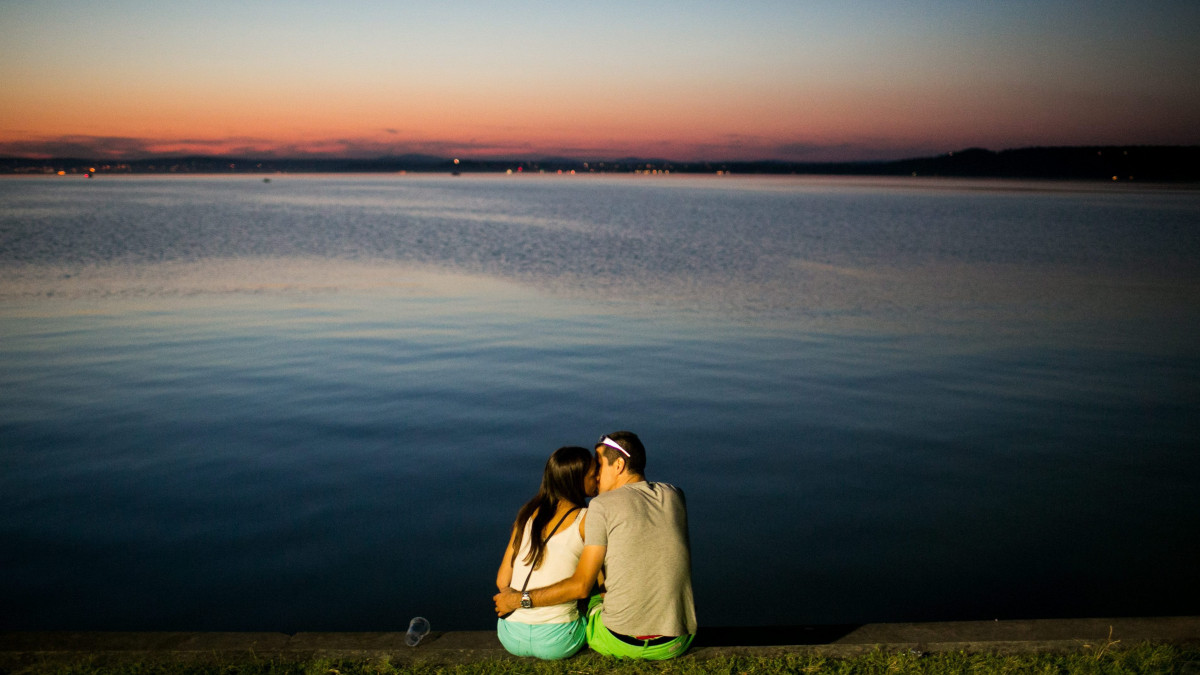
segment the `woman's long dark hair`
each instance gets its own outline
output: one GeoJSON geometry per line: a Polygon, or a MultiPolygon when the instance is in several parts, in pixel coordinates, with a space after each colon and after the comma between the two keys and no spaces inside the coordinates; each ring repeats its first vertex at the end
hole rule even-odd
{"type": "Polygon", "coordinates": [[[556,513],[559,502],[564,500],[574,505],[583,506],[586,498],[585,479],[592,463],[592,454],[584,448],[575,446],[564,446],[555,451],[546,462],[539,492],[519,510],[515,526],[512,563],[515,564],[517,554],[521,546],[526,523],[533,517],[530,552],[523,560],[535,569],[540,568],[545,552],[546,540],[542,533],[556,513]]]}

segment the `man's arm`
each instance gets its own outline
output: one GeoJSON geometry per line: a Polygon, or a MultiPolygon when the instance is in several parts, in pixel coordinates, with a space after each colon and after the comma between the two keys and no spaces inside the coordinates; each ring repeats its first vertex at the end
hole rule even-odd
{"type": "MultiPolygon", "coordinates": [[[[572,576],[549,586],[529,591],[534,607],[553,605],[586,598],[595,584],[604,560],[607,547],[599,545],[585,545],[575,571],[572,576]]],[[[502,590],[494,596],[495,608],[498,616],[502,616],[520,607],[521,592],[511,589],[502,590]]]]}

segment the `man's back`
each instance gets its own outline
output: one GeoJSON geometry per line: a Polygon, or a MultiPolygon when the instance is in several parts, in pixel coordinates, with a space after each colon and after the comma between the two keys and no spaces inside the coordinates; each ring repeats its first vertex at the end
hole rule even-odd
{"type": "Polygon", "coordinates": [[[606,628],[627,635],[690,635],[697,631],[692,589],[686,507],[683,491],[668,484],[639,481],[602,494],[592,499],[586,524],[585,545],[606,545],[604,620],[606,628]]]}

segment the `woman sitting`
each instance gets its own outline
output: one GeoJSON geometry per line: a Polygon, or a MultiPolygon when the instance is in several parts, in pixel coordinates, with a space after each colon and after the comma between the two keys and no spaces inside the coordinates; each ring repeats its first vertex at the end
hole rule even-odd
{"type": "MultiPolygon", "coordinates": [[[[502,591],[512,587],[521,591],[542,587],[572,576],[582,551],[585,514],[585,498],[596,495],[596,480],[594,460],[590,452],[582,447],[567,446],[557,449],[547,461],[538,493],[521,508],[514,523],[507,548],[497,574],[497,588],[502,591]]],[[[586,643],[585,624],[573,600],[559,605],[531,608],[520,608],[497,621],[497,632],[501,642],[511,654],[546,659],[559,659],[571,656],[586,643]]]]}

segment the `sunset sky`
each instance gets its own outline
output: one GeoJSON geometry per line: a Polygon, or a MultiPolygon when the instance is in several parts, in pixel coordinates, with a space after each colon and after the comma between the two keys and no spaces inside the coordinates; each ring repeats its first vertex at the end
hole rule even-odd
{"type": "Polygon", "coordinates": [[[374,157],[416,152],[445,156],[613,158],[632,155],[677,160],[857,160],[923,156],[972,147],[999,149],[1043,145],[1200,143],[1200,1],[1072,2],[1066,0],[818,2],[786,1],[378,2],[103,0],[0,0],[0,155],[135,158],[167,154],[374,157]]]}

